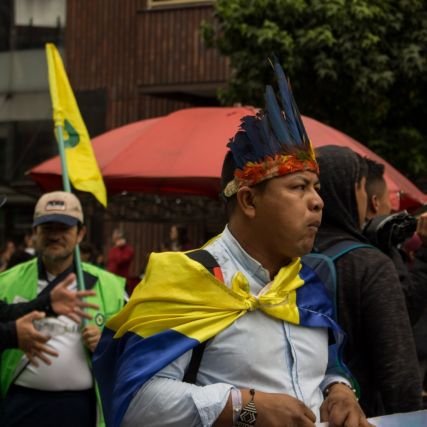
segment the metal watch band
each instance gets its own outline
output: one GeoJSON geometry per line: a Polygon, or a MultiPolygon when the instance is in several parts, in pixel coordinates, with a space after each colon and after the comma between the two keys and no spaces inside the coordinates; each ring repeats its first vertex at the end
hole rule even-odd
{"type": "Polygon", "coordinates": [[[335,381],[331,383],[324,389],[323,394],[325,400],[328,396],[330,392],[333,385],[340,384],[344,385],[350,389],[354,394],[357,400],[357,394],[355,389],[347,383],[342,381],[335,381]]]}

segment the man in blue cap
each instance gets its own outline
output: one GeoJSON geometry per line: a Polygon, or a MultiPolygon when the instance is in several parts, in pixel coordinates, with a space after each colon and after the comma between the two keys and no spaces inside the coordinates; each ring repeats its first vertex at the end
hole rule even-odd
{"type": "MultiPolygon", "coordinates": [[[[105,321],[122,307],[124,302],[124,280],[91,264],[81,263],[85,289],[93,291],[86,302],[93,304],[87,313],[94,319],[87,324],[76,311],[73,316],[50,313],[36,323],[49,337],[47,344],[56,354],[49,365],[42,364],[35,366],[29,363],[28,356],[19,350],[7,350],[2,353],[0,375],[1,394],[4,398],[2,427],[31,427],[35,425],[71,427],[93,427],[102,422],[102,413],[98,410],[95,386],[90,364],[91,356],[97,344],[105,321]]],[[[65,281],[71,291],[77,290],[75,259],[75,249],[85,236],[84,216],[80,201],[73,193],[58,191],[42,195],[35,206],[33,221],[35,245],[38,257],[20,264],[0,274],[0,297],[8,302],[29,301],[54,291],[65,281]]]]}
{"type": "MultiPolygon", "coordinates": [[[[4,301],[0,300],[0,351],[10,348],[19,348],[24,351],[32,362],[37,364],[36,358],[38,357],[46,363],[51,364],[46,355],[57,356],[57,353],[50,347],[46,345],[49,337],[39,332],[35,327],[34,320],[39,320],[52,313],[66,315],[76,320],[76,316],[82,316],[89,319],[92,318],[81,309],[88,308],[97,308],[94,304],[86,303],[82,298],[94,295],[94,292],[89,290],[81,291],[74,291],[67,289],[74,279],[74,275],[64,280],[49,293],[44,294],[38,298],[28,302],[9,304],[4,301]]],[[[7,198],[4,196],[0,198],[0,207],[6,203],[7,198]]]]}

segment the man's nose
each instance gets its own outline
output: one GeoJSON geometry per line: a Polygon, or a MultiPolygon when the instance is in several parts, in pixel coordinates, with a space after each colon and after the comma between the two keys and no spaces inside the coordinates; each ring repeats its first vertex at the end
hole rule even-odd
{"type": "Polygon", "coordinates": [[[320,211],[323,209],[324,205],[323,199],[320,196],[317,192],[316,190],[314,196],[313,194],[311,209],[315,210],[316,211],[320,211]]]}

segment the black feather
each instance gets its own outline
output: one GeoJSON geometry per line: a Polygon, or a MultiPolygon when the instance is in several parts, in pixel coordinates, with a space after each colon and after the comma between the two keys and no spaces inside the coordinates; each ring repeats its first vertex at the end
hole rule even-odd
{"type": "Polygon", "coordinates": [[[277,99],[272,87],[268,85],[266,88],[265,97],[266,104],[265,107],[265,116],[267,116],[270,123],[272,129],[278,141],[282,144],[289,143],[290,137],[283,114],[277,101],[277,99]]]}
{"type": "Polygon", "coordinates": [[[272,86],[267,85],[265,92],[265,108],[255,116],[246,116],[242,118],[241,128],[228,145],[232,152],[238,169],[243,169],[248,162],[256,163],[262,161],[267,157],[273,157],[277,154],[290,154],[299,151],[311,151],[310,143],[288,81],[285,74],[278,61],[274,58],[273,68],[276,76],[278,90],[276,95],[272,86]]]}
{"type": "Polygon", "coordinates": [[[284,72],[279,63],[275,61],[274,68],[277,80],[279,91],[279,96],[285,116],[286,123],[288,128],[291,140],[295,144],[301,144],[302,142],[297,122],[298,122],[298,118],[295,112],[293,107],[294,99],[284,72]]]}

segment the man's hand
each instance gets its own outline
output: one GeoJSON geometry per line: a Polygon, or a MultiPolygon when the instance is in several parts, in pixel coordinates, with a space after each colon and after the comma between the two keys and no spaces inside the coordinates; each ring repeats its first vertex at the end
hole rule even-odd
{"type": "Polygon", "coordinates": [[[43,334],[36,330],[32,321],[44,318],[46,313],[34,311],[20,318],[16,322],[16,326],[18,341],[18,347],[25,352],[30,362],[36,366],[39,366],[35,358],[38,358],[48,365],[50,365],[51,361],[46,355],[57,357],[58,353],[45,344],[50,338],[50,337],[43,334]]]}
{"type": "Polygon", "coordinates": [[[331,387],[329,394],[323,403],[320,409],[321,419],[322,422],[329,422],[330,427],[374,427],[367,421],[366,417],[358,403],[353,391],[348,387],[346,385],[337,383],[331,387]]]}
{"type": "MultiPolygon", "coordinates": [[[[282,427],[286,426],[299,427],[314,427],[316,419],[314,414],[304,403],[289,395],[273,393],[266,393],[256,390],[254,398],[254,403],[257,410],[257,416],[256,425],[264,427],[282,427]]],[[[216,421],[214,425],[216,427],[228,426],[232,424],[232,414],[230,398],[228,404],[216,421]]],[[[249,390],[242,390],[242,402],[244,407],[250,400],[249,390]]]]}
{"type": "Polygon", "coordinates": [[[281,427],[285,426],[302,427],[312,427],[316,421],[316,416],[304,403],[289,395],[283,394],[273,394],[256,391],[254,399],[258,414],[257,419],[257,424],[264,427],[281,427]]]}
{"type": "Polygon", "coordinates": [[[417,221],[417,225],[416,232],[420,238],[423,246],[427,246],[427,212],[419,216],[417,221]]]}
{"type": "Polygon", "coordinates": [[[94,352],[97,345],[101,336],[101,331],[97,326],[93,325],[87,325],[83,330],[82,335],[84,343],[92,353],[94,352]]]}
{"type": "Polygon", "coordinates": [[[80,323],[82,317],[90,320],[92,317],[83,311],[84,308],[88,308],[99,309],[97,305],[84,302],[82,298],[96,295],[95,291],[72,291],[67,288],[76,280],[75,274],[71,273],[50,292],[52,310],[59,315],[66,315],[77,323],[80,323]]]}

